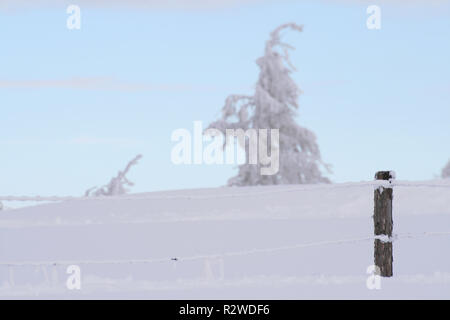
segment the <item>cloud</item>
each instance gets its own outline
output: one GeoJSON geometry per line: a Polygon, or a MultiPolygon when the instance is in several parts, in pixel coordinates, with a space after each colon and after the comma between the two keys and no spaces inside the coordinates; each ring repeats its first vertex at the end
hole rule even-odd
{"type": "MultiPolygon", "coordinates": [[[[67,6],[71,4],[76,4],[80,6],[91,7],[124,7],[147,8],[152,9],[156,8],[167,9],[193,9],[234,7],[244,5],[266,3],[277,3],[281,0],[79,0],[75,1],[71,0],[0,0],[0,9],[28,8],[45,7],[56,7],[67,6]]],[[[424,4],[431,5],[448,3],[448,0],[378,0],[375,4],[399,4],[403,5],[416,4],[424,4]]],[[[322,0],[321,2],[327,3],[360,4],[374,4],[374,0],[322,0]]],[[[284,0],[284,2],[296,2],[300,0],[284,0]]],[[[311,0],[303,2],[315,2],[311,0]]]]}
{"type": "Polygon", "coordinates": [[[0,79],[0,89],[66,89],[89,90],[123,91],[123,92],[144,91],[142,92],[163,91],[174,92],[191,91],[210,92],[224,90],[235,90],[240,88],[223,87],[210,85],[175,84],[156,84],[140,82],[132,82],[124,81],[111,77],[73,77],[75,78],[57,79],[17,80],[0,79]]]}
{"type": "MultiPolygon", "coordinates": [[[[75,0],[0,0],[0,12],[15,13],[24,10],[45,9],[52,8],[63,9],[72,4],[78,5],[82,8],[90,8],[150,10],[184,10],[191,11],[214,10],[239,7],[249,5],[258,5],[267,3],[271,3],[281,5],[298,2],[302,0],[75,0]]],[[[429,8],[435,11],[439,10],[442,5],[450,5],[449,0],[378,0],[374,3],[381,6],[394,6],[406,8],[411,7],[429,8]]],[[[325,5],[329,4],[354,5],[362,5],[366,6],[374,4],[373,0],[319,0],[321,4],[325,5]]],[[[316,2],[313,0],[304,0],[305,3],[311,3],[316,2]]]]}
{"type": "Polygon", "coordinates": [[[48,80],[0,80],[0,88],[13,89],[31,89],[54,88],[64,88],[81,89],[85,89],[103,87],[110,82],[108,78],[68,78],[70,79],[48,80]]]}
{"type": "Polygon", "coordinates": [[[81,136],[76,138],[68,139],[57,139],[53,140],[43,139],[28,138],[22,139],[18,139],[0,140],[0,145],[11,146],[28,146],[32,145],[36,146],[43,145],[82,145],[86,146],[91,145],[103,145],[126,146],[131,146],[142,145],[146,142],[140,140],[127,138],[105,137],[81,136]]]}
{"type": "Polygon", "coordinates": [[[0,0],[0,9],[7,10],[46,7],[56,7],[67,6],[71,4],[76,4],[82,7],[126,7],[137,8],[160,9],[211,9],[233,7],[249,4],[269,2],[274,2],[274,0],[76,0],[78,1],[68,0],[0,0]]]}
{"type": "Polygon", "coordinates": [[[134,145],[143,144],[143,141],[135,140],[136,139],[120,138],[105,138],[86,136],[81,136],[67,141],[68,144],[85,145],[114,145],[129,146],[134,145]]]}

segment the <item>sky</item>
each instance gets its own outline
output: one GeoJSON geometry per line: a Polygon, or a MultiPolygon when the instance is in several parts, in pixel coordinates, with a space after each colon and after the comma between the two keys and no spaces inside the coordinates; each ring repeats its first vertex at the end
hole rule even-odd
{"type": "Polygon", "coordinates": [[[300,97],[298,123],[316,133],[324,162],[331,164],[333,172],[327,176],[334,182],[371,180],[377,170],[395,170],[400,180],[423,180],[436,178],[450,157],[450,1],[444,1],[274,1],[250,0],[216,1],[196,0],[70,1],[81,8],[81,30],[69,30],[66,25],[68,1],[18,1],[0,0],[0,195],[74,195],[82,195],[87,188],[104,185],[137,154],[145,156],[130,173],[129,179],[135,182],[132,192],[223,186],[237,172],[233,165],[176,165],[171,162],[172,132],[180,127],[192,131],[194,121],[202,121],[205,126],[217,119],[228,94],[251,94],[258,77],[258,69],[255,60],[263,54],[265,42],[274,28],[289,21],[304,25],[303,33],[286,32],[282,38],[297,49],[289,54],[298,71],[291,75],[304,93],[300,97]],[[368,6],[374,4],[381,8],[381,30],[369,30],[366,25],[368,6]]]}

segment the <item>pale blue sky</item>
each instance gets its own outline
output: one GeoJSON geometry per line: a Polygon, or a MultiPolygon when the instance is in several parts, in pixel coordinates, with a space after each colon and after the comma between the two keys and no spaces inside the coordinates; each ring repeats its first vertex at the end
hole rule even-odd
{"type": "Polygon", "coordinates": [[[280,24],[294,22],[305,25],[303,33],[287,33],[284,39],[297,48],[290,56],[299,71],[292,75],[304,92],[301,97],[298,122],[316,133],[324,160],[332,165],[334,173],[329,177],[335,182],[369,180],[378,169],[395,169],[399,179],[412,180],[430,179],[437,175],[450,157],[450,6],[448,1],[418,1],[412,6],[405,1],[379,2],[382,12],[382,30],[366,29],[366,7],[378,1],[245,1],[199,9],[201,0],[197,6],[185,8],[158,6],[90,6],[81,0],[82,30],[67,30],[66,4],[0,9],[0,195],[79,195],[91,186],[104,184],[136,154],[141,153],[145,156],[129,176],[136,184],[134,192],[173,189],[221,186],[235,173],[231,166],[174,166],[170,159],[172,131],[178,128],[192,129],[193,121],[202,120],[206,125],[217,117],[227,95],[234,93],[250,94],[259,74],[255,61],[262,54],[269,32],[280,24]]]}

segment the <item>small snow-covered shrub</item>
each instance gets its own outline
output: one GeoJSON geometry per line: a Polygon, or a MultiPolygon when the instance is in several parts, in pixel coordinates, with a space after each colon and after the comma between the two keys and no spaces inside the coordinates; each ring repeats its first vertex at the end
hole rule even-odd
{"type": "Polygon", "coordinates": [[[85,193],[85,197],[92,196],[113,196],[125,194],[129,191],[125,186],[132,186],[135,184],[129,181],[126,177],[127,174],[133,165],[136,165],[143,155],[138,155],[132,160],[131,160],[123,171],[119,171],[117,176],[112,178],[110,182],[106,185],[99,188],[95,187],[88,189],[85,193]]]}

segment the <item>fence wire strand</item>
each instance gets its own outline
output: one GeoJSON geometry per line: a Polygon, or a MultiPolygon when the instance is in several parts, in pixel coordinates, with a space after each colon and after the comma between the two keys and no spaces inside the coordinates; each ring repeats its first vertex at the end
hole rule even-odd
{"type": "Polygon", "coordinates": [[[269,195],[283,193],[289,193],[303,191],[326,190],[361,187],[370,187],[377,188],[382,187],[389,188],[402,187],[439,188],[450,189],[450,183],[434,183],[436,184],[404,181],[391,181],[377,180],[375,181],[369,181],[333,184],[327,184],[307,185],[300,187],[291,187],[285,186],[279,190],[270,190],[254,192],[246,192],[215,195],[208,196],[194,195],[167,195],[163,196],[147,195],[141,195],[137,194],[133,195],[115,196],[85,197],[63,196],[0,196],[0,201],[41,202],[48,202],[71,201],[77,200],[96,201],[129,200],[169,200],[180,199],[193,200],[229,198],[233,198],[250,196],[269,195]]]}
{"type": "MultiPolygon", "coordinates": [[[[0,197],[0,201],[15,201],[52,202],[82,200],[91,201],[134,200],[143,200],[206,199],[231,198],[297,192],[301,191],[326,190],[361,187],[372,187],[375,189],[381,187],[388,188],[405,187],[409,188],[413,187],[420,188],[446,188],[450,189],[450,183],[430,183],[399,181],[394,180],[390,181],[377,180],[375,181],[369,181],[335,184],[327,184],[311,185],[289,188],[288,186],[278,190],[270,190],[254,192],[246,192],[216,195],[212,196],[190,195],[157,196],[153,195],[142,195],[102,197],[78,197],[68,196],[64,197],[56,196],[45,197],[41,196],[6,196],[0,197]]],[[[173,262],[173,263],[180,262],[243,256],[255,254],[272,253],[283,251],[312,247],[353,243],[357,243],[380,239],[377,235],[368,237],[344,239],[339,240],[314,242],[271,248],[255,249],[243,251],[238,251],[216,254],[209,254],[180,257],[145,259],[112,260],[82,261],[52,261],[16,262],[0,262],[0,266],[16,267],[27,266],[51,266],[70,265],[74,264],[78,265],[129,264],[143,264],[173,262]]],[[[399,239],[409,239],[421,237],[436,236],[449,236],[450,232],[423,232],[421,233],[407,233],[395,235],[390,241],[395,241],[399,239]]]]}
{"type": "MultiPolygon", "coordinates": [[[[160,258],[142,259],[108,260],[94,260],[54,261],[10,262],[0,262],[0,266],[12,267],[41,266],[55,266],[78,265],[105,265],[142,264],[165,263],[169,262],[173,263],[194,261],[212,259],[222,259],[228,257],[235,257],[252,255],[257,254],[270,254],[283,251],[322,246],[335,245],[366,242],[381,238],[378,236],[369,236],[371,237],[350,238],[338,240],[322,241],[305,243],[287,246],[283,246],[270,248],[255,249],[214,254],[194,255],[193,256],[160,258]]],[[[450,232],[422,232],[420,233],[406,233],[394,235],[390,241],[391,242],[404,239],[410,239],[422,237],[439,236],[450,236],[450,232]]]]}

